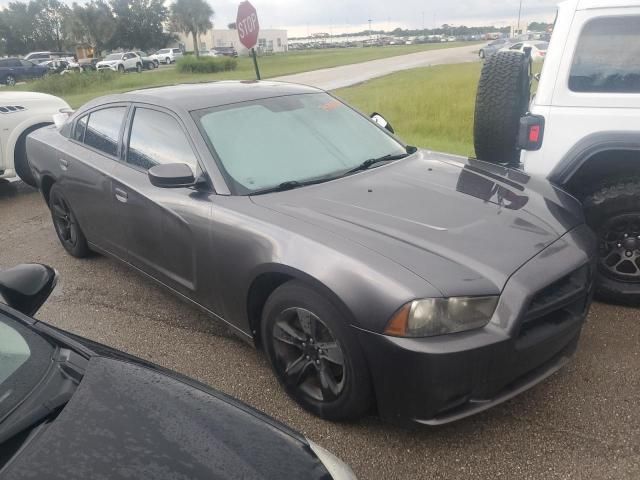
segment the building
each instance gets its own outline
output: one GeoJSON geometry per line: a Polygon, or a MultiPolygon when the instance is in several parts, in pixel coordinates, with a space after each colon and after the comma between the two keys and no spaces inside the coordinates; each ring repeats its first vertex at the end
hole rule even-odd
{"type": "MultiPolygon", "coordinates": [[[[227,29],[212,29],[200,35],[199,36],[199,50],[208,50],[212,48],[233,46],[240,55],[248,55],[249,51],[240,43],[237,30],[227,29]]],[[[288,39],[287,30],[275,29],[261,29],[259,33],[258,43],[256,47],[260,53],[268,54],[286,52],[288,49],[288,39]]],[[[178,40],[179,44],[187,51],[194,51],[193,39],[191,35],[186,35],[180,32],[178,40]]]]}

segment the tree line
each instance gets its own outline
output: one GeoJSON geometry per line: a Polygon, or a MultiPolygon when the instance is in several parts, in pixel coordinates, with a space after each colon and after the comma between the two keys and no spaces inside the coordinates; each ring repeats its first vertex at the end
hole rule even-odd
{"type": "Polygon", "coordinates": [[[182,32],[195,38],[212,27],[213,8],[204,0],[177,0],[167,8],[162,0],[91,0],[85,4],[74,3],[70,6],[58,0],[11,1],[6,8],[0,11],[0,55],[19,55],[34,51],[74,51],[75,45],[84,44],[93,47],[97,55],[107,50],[130,49],[153,50],[164,47],[177,38],[174,32],[182,32]]]}

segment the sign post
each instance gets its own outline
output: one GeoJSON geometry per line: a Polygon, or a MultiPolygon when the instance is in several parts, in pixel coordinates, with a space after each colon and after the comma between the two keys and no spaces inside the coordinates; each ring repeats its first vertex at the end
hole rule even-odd
{"type": "Polygon", "coordinates": [[[251,3],[248,1],[243,1],[239,4],[236,22],[236,26],[238,33],[240,42],[248,49],[250,50],[252,55],[257,79],[261,79],[256,55],[255,46],[258,40],[259,28],[259,24],[256,10],[251,3]]]}

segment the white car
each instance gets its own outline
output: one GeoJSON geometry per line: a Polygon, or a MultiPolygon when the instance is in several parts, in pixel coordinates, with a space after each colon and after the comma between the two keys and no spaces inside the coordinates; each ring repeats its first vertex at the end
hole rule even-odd
{"type": "Polygon", "coordinates": [[[524,49],[528,47],[531,48],[531,57],[534,62],[542,61],[545,59],[549,43],[544,41],[522,41],[503,48],[502,51],[508,50],[515,51],[524,52],[524,49]]]}
{"type": "Polygon", "coordinates": [[[199,52],[199,56],[202,57],[214,57],[221,56],[215,50],[211,49],[212,50],[200,50],[199,52]]]}
{"type": "Polygon", "coordinates": [[[99,71],[110,70],[123,73],[126,71],[133,71],[142,72],[143,66],[143,62],[136,52],[121,52],[119,53],[113,53],[108,55],[101,61],[96,64],[96,69],[99,71]]]}
{"type": "Polygon", "coordinates": [[[530,59],[516,52],[502,51],[486,60],[478,86],[474,125],[474,140],[477,158],[521,167],[528,175],[546,178],[581,201],[586,221],[598,237],[599,243],[596,291],[599,298],[619,303],[640,305],[640,62],[640,2],[636,0],[569,0],[560,4],[549,46],[534,97],[530,96],[530,59]]]}
{"type": "Polygon", "coordinates": [[[51,60],[61,60],[69,62],[73,62],[77,60],[74,54],[70,52],[61,52],[41,51],[39,52],[31,52],[24,57],[24,59],[32,62],[38,64],[51,60]]]}
{"type": "Polygon", "coordinates": [[[160,63],[164,63],[168,65],[175,62],[177,59],[182,57],[183,55],[182,51],[178,48],[166,48],[158,51],[154,54],[150,56],[150,58],[156,60],[160,63]]]}
{"type": "Polygon", "coordinates": [[[72,111],[69,106],[63,99],[47,94],[31,92],[17,92],[0,92],[0,178],[10,178],[18,175],[26,184],[35,185],[26,156],[25,147],[26,135],[37,129],[53,123],[53,116],[62,113],[72,111]]]}

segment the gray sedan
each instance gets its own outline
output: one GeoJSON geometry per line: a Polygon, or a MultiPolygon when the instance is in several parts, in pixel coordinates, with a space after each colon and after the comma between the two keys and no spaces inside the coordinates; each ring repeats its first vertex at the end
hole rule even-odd
{"type": "Polygon", "coordinates": [[[69,254],[82,258],[93,252],[106,253],[148,276],[233,329],[243,339],[263,349],[283,387],[303,408],[332,421],[358,418],[374,407],[387,421],[436,424],[457,420],[500,403],[541,381],[564,365],[575,349],[590,302],[594,242],[576,200],[545,182],[507,168],[410,147],[391,134],[391,126],[378,114],[373,121],[323,91],[308,87],[274,82],[221,82],[154,88],[96,99],[75,112],[61,128],[42,128],[29,136],[26,148],[37,183],[51,211],[57,237],[69,254]]]}
{"type": "Polygon", "coordinates": [[[501,38],[503,39],[498,39],[493,41],[486,45],[480,48],[478,54],[481,59],[486,59],[490,57],[497,52],[506,47],[510,46],[512,42],[508,39],[501,38]]]}

